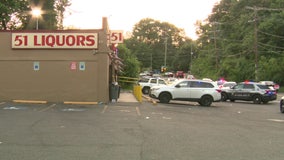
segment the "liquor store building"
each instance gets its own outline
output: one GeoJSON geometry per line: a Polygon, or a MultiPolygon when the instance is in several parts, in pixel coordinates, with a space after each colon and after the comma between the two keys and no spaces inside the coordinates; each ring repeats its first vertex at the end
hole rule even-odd
{"type": "Polygon", "coordinates": [[[1,76],[0,81],[0,101],[21,100],[56,102],[74,101],[87,102],[109,102],[110,98],[110,86],[113,82],[113,68],[111,62],[110,56],[112,52],[109,46],[110,44],[109,37],[110,33],[108,26],[107,19],[103,17],[101,29],[87,30],[58,30],[44,31],[40,30],[26,31],[1,31],[0,34],[0,72],[1,76]]]}

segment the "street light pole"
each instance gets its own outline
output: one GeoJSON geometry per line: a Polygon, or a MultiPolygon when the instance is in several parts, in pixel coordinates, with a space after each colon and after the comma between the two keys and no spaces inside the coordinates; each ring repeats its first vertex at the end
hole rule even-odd
{"type": "Polygon", "coordinates": [[[38,20],[39,22],[39,18],[41,14],[41,10],[37,8],[35,8],[32,10],[32,14],[35,18],[36,16],[36,30],[38,30],[39,24],[38,20]]]}
{"type": "Polygon", "coordinates": [[[36,30],[38,30],[38,17],[36,17],[36,30]]]}

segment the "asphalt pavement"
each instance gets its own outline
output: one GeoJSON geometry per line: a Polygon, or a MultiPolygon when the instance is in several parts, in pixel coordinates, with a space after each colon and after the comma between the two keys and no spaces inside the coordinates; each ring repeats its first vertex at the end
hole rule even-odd
{"type": "Polygon", "coordinates": [[[112,160],[116,159],[131,160],[223,160],[282,160],[284,156],[284,141],[283,137],[284,129],[284,114],[280,114],[278,100],[267,104],[260,105],[247,102],[221,102],[215,103],[210,107],[201,107],[197,103],[187,102],[171,102],[170,104],[150,103],[145,98],[143,102],[138,102],[131,92],[121,92],[118,101],[105,104],[68,104],[58,103],[36,104],[26,104],[0,101],[0,159],[7,160],[94,160],[112,160]]]}

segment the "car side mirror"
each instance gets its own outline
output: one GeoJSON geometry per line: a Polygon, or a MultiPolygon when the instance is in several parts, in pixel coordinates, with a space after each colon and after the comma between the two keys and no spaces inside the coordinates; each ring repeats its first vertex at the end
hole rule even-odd
{"type": "Polygon", "coordinates": [[[174,87],[178,88],[182,87],[178,84],[174,87]]]}

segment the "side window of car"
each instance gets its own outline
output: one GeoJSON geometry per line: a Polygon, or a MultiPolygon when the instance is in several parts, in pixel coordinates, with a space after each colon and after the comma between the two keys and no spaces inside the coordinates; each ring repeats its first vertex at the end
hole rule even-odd
{"type": "Polygon", "coordinates": [[[155,85],[157,83],[157,79],[151,79],[150,83],[154,83],[155,85]]]}
{"type": "Polygon", "coordinates": [[[159,80],[159,84],[166,84],[164,80],[160,79],[159,80]]]}
{"type": "Polygon", "coordinates": [[[214,88],[214,86],[210,83],[205,82],[201,82],[201,86],[199,87],[204,88],[214,88]]]}
{"type": "Polygon", "coordinates": [[[137,82],[142,82],[146,83],[150,80],[148,79],[142,78],[144,79],[141,79],[137,82]]]}
{"type": "Polygon", "coordinates": [[[179,85],[180,87],[185,88],[189,86],[187,81],[186,81],[179,83],[179,85]]]}
{"type": "Polygon", "coordinates": [[[235,86],[234,89],[243,89],[243,84],[239,84],[235,86]]]}
{"type": "Polygon", "coordinates": [[[193,81],[190,83],[190,87],[193,88],[200,88],[201,86],[201,82],[193,81]]]}
{"type": "Polygon", "coordinates": [[[244,89],[254,89],[254,85],[252,84],[245,84],[244,87],[244,89]]]}
{"type": "Polygon", "coordinates": [[[261,89],[268,89],[270,88],[266,85],[262,85],[258,84],[257,86],[261,89]]]}

